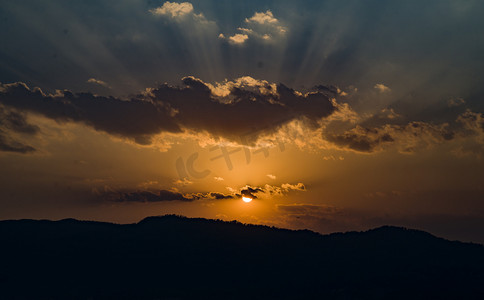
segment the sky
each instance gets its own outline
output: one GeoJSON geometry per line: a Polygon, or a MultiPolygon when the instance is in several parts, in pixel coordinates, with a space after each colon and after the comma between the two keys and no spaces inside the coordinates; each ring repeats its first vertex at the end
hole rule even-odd
{"type": "Polygon", "coordinates": [[[484,27],[484,1],[335,1],[266,1],[211,0],[183,2],[140,0],[66,1],[0,1],[0,219],[56,219],[71,218],[128,223],[153,215],[177,214],[329,233],[393,225],[425,230],[444,238],[484,243],[484,27]],[[241,197],[253,199],[248,204],[241,197]]]}

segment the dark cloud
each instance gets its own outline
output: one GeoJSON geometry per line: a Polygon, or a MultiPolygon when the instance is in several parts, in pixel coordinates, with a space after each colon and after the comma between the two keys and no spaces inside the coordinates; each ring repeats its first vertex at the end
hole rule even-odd
{"type": "Polygon", "coordinates": [[[9,137],[1,130],[0,131],[0,151],[11,152],[21,153],[25,154],[26,153],[30,153],[36,151],[36,149],[28,145],[24,144],[9,137]]]}
{"type": "Polygon", "coordinates": [[[266,82],[255,82],[249,87],[235,84],[224,88],[228,94],[223,97],[214,97],[209,86],[200,80],[192,77],[184,77],[183,82],[188,86],[184,88],[175,88],[165,85],[151,91],[151,98],[154,103],[165,103],[178,112],[174,117],[180,126],[195,131],[204,130],[216,136],[222,136],[234,141],[246,144],[248,140],[244,138],[251,135],[256,136],[264,132],[274,130],[292,120],[297,119],[303,119],[314,122],[329,115],[335,111],[335,107],[327,96],[321,93],[315,93],[305,96],[297,94],[294,90],[281,84],[277,86],[276,90],[272,90],[266,82]]]}
{"type": "Polygon", "coordinates": [[[217,200],[232,199],[236,197],[233,195],[229,195],[221,193],[211,192],[209,195],[213,198],[217,200]]]}
{"type": "Polygon", "coordinates": [[[39,128],[36,126],[28,123],[24,114],[14,111],[8,111],[4,108],[0,106],[0,127],[16,132],[25,134],[29,134],[33,135],[39,132],[39,128]]]}
{"type": "Polygon", "coordinates": [[[258,187],[253,187],[247,186],[240,191],[241,196],[248,197],[248,198],[257,199],[257,198],[256,194],[265,192],[266,191],[262,188],[258,187]]]}
{"type": "Polygon", "coordinates": [[[178,201],[190,202],[198,200],[222,200],[233,199],[240,196],[215,192],[200,193],[183,193],[167,190],[160,190],[156,191],[152,190],[145,190],[141,191],[111,191],[100,194],[101,199],[105,201],[122,202],[135,202],[146,203],[155,202],[178,201]]]}
{"type": "Polygon", "coordinates": [[[269,196],[280,196],[288,193],[294,191],[306,191],[306,186],[302,183],[293,184],[285,183],[280,186],[274,186],[267,184],[261,187],[256,187],[248,185],[240,189],[240,193],[236,194],[239,197],[243,196],[255,199],[262,195],[269,196]]]}
{"type": "Polygon", "coordinates": [[[144,191],[130,192],[109,192],[102,195],[105,200],[119,202],[154,202],[177,201],[193,201],[193,198],[187,198],[180,193],[166,190],[161,190],[157,192],[144,191]]]}
{"type": "Polygon", "coordinates": [[[355,128],[345,132],[342,134],[326,134],[326,139],[331,142],[339,146],[360,152],[373,152],[375,148],[385,143],[393,142],[394,140],[389,134],[381,131],[377,129],[371,129],[360,127],[359,126],[355,128]]]}
{"type": "Polygon", "coordinates": [[[13,108],[39,114],[59,122],[69,121],[82,123],[95,129],[134,140],[140,144],[150,144],[153,135],[163,132],[180,132],[187,130],[198,132],[204,131],[216,137],[223,137],[244,144],[250,144],[248,136],[256,137],[261,134],[276,129],[280,126],[294,119],[303,119],[313,123],[335,112],[335,107],[329,98],[320,92],[303,95],[281,84],[274,91],[267,83],[254,80],[249,87],[236,84],[224,87],[226,94],[221,97],[211,91],[211,86],[194,77],[184,77],[184,87],[174,87],[166,84],[136,96],[129,100],[123,100],[118,98],[98,96],[90,93],[73,93],[69,91],[58,92],[53,95],[43,93],[39,88],[31,89],[22,83],[6,84],[0,86],[0,103],[13,108]]]}
{"type": "Polygon", "coordinates": [[[21,110],[40,114],[48,118],[61,122],[71,121],[83,123],[97,130],[101,130],[111,134],[122,136],[133,139],[140,144],[151,144],[151,136],[162,131],[179,132],[180,129],[169,116],[168,108],[150,102],[136,99],[125,101],[117,98],[97,96],[90,93],[73,93],[69,91],[63,91],[53,95],[44,94],[40,89],[31,89],[22,83],[0,85],[0,103],[21,110]]]}
{"type": "Polygon", "coordinates": [[[22,153],[28,153],[36,151],[32,146],[27,145],[15,139],[11,134],[17,134],[30,136],[39,133],[39,128],[36,126],[28,123],[26,119],[24,114],[15,111],[11,111],[7,110],[0,105],[0,151],[22,153]]]}
{"type": "Polygon", "coordinates": [[[151,202],[178,201],[184,201],[188,202],[200,200],[225,200],[241,198],[242,196],[257,199],[261,195],[282,195],[291,191],[305,191],[306,187],[302,183],[292,184],[287,183],[280,186],[265,185],[264,187],[251,186],[247,185],[246,186],[227,194],[218,192],[198,192],[184,193],[168,190],[150,190],[124,191],[108,191],[100,194],[101,198],[106,201],[123,202],[140,202],[144,203],[151,202]]]}
{"type": "Polygon", "coordinates": [[[329,133],[324,133],[324,138],[329,141],[344,149],[360,152],[371,153],[381,150],[386,146],[393,145],[397,145],[398,149],[403,152],[412,152],[419,147],[426,146],[444,141],[452,140],[456,134],[448,128],[448,124],[435,125],[423,122],[411,122],[404,125],[397,125],[387,124],[380,127],[368,128],[358,125],[351,129],[339,134],[329,133]]]}

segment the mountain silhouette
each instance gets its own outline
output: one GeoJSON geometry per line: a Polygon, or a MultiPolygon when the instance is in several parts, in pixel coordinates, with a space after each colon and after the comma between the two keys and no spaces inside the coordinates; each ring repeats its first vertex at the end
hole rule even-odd
{"type": "Polygon", "coordinates": [[[363,232],[352,232],[321,235],[308,230],[295,231],[271,227],[168,215],[160,217],[149,217],[135,224],[124,225],[68,219],[58,221],[16,220],[0,222],[0,299],[484,299],[484,249],[482,245],[445,240],[422,231],[386,226],[363,232]]]}

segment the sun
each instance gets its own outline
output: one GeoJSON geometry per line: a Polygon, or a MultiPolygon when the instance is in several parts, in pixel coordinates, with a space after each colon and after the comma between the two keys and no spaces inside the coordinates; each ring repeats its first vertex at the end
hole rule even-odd
{"type": "Polygon", "coordinates": [[[253,199],[248,197],[242,197],[242,200],[247,203],[251,202],[253,199]]]}

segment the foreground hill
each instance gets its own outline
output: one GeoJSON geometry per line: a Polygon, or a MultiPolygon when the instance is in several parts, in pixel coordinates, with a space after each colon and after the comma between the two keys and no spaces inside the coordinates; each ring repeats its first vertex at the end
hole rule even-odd
{"type": "Polygon", "coordinates": [[[149,217],[136,224],[123,225],[72,220],[46,221],[25,220],[0,222],[0,299],[215,299],[279,299],[283,298],[296,299],[484,299],[484,246],[448,241],[423,232],[394,227],[383,227],[364,232],[355,232],[327,235],[323,236],[309,231],[293,231],[253,225],[202,219],[190,219],[176,216],[149,217]]]}

